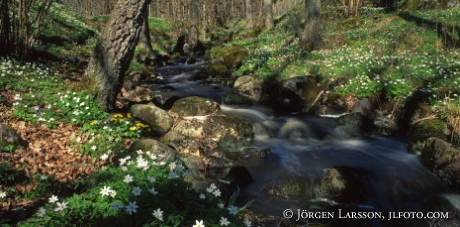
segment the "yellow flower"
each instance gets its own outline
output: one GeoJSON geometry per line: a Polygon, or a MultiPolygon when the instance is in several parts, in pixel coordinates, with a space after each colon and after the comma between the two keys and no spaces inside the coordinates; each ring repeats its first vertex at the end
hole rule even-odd
{"type": "Polygon", "coordinates": [[[134,126],[129,128],[131,131],[134,131],[138,128],[134,126]]]}
{"type": "Polygon", "coordinates": [[[115,113],[114,118],[123,118],[123,115],[121,114],[116,114],[115,113]]]}
{"type": "Polygon", "coordinates": [[[128,118],[132,118],[133,117],[131,113],[128,113],[127,116],[128,118]]]}
{"type": "Polygon", "coordinates": [[[137,125],[136,126],[140,128],[148,128],[149,126],[140,122],[139,122],[135,124],[137,125]]]}
{"type": "Polygon", "coordinates": [[[95,120],[91,122],[90,125],[97,125],[99,123],[97,122],[99,121],[95,120]]]}

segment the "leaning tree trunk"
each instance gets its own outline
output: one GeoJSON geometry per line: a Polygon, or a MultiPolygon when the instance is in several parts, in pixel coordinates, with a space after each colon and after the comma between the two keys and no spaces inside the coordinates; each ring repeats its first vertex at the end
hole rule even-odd
{"type": "Polygon", "coordinates": [[[103,109],[107,111],[111,111],[115,109],[115,103],[117,96],[120,91],[123,84],[124,75],[128,68],[133,56],[144,21],[144,10],[149,4],[151,0],[119,0],[112,13],[110,19],[103,30],[93,51],[93,55],[86,70],[82,81],[82,85],[87,88],[96,93],[98,101],[103,109]]]}

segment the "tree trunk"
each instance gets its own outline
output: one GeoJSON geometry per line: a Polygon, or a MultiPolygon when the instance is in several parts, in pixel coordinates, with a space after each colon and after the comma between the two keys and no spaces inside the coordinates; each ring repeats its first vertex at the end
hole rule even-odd
{"type": "Polygon", "coordinates": [[[142,27],[142,28],[139,39],[138,46],[141,51],[141,53],[147,56],[154,56],[153,46],[152,48],[150,33],[148,21],[149,15],[149,7],[145,7],[143,14],[144,21],[142,27]]]}
{"type": "Polygon", "coordinates": [[[188,54],[190,55],[196,47],[199,39],[199,32],[198,28],[199,24],[199,12],[198,0],[191,0],[190,7],[190,17],[189,38],[190,51],[188,54]]]}
{"type": "Polygon", "coordinates": [[[251,2],[251,0],[245,0],[245,5],[246,11],[245,9],[246,15],[246,22],[247,20],[246,28],[248,29],[252,29],[253,25],[254,27],[253,20],[251,2]]]}
{"type": "Polygon", "coordinates": [[[133,57],[135,48],[144,22],[144,13],[146,6],[147,8],[151,0],[120,0],[117,4],[112,12],[111,17],[103,31],[93,51],[93,55],[86,70],[82,81],[82,85],[87,88],[96,93],[98,102],[105,111],[113,111],[115,108],[115,103],[117,96],[120,91],[123,84],[124,75],[133,57]]]}
{"type": "Polygon", "coordinates": [[[0,56],[4,56],[8,55],[12,53],[13,39],[11,27],[11,24],[9,8],[9,0],[1,0],[0,5],[0,56]]]}
{"type": "Polygon", "coordinates": [[[310,51],[319,49],[322,44],[322,29],[320,9],[321,7],[320,0],[305,0],[306,12],[307,16],[305,25],[303,45],[304,50],[310,51]]]}
{"type": "Polygon", "coordinates": [[[274,27],[273,14],[273,0],[264,0],[264,4],[265,18],[265,26],[268,31],[274,27]]]}

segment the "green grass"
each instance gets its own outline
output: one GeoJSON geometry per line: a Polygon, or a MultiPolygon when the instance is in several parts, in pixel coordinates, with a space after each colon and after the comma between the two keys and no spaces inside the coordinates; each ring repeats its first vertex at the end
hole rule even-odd
{"type": "MultiPolygon", "coordinates": [[[[300,51],[299,21],[303,19],[297,14],[288,15],[271,31],[266,31],[256,38],[252,39],[234,41],[233,44],[244,45],[249,48],[250,53],[239,70],[234,74],[239,75],[250,74],[264,78],[275,76],[282,78],[312,74],[319,75],[326,82],[331,79],[344,78],[350,82],[336,88],[337,92],[362,98],[383,92],[390,99],[409,97],[415,90],[425,88],[436,92],[440,90],[432,87],[448,89],[450,93],[459,92],[458,86],[454,86],[460,72],[458,61],[460,54],[457,50],[445,50],[442,41],[433,30],[418,26],[413,22],[406,21],[393,14],[383,14],[380,8],[373,10],[369,8],[365,14],[359,18],[327,20],[324,26],[325,45],[322,49],[309,53],[300,51]],[[426,88],[429,83],[432,88],[426,88]]],[[[460,13],[459,8],[449,10],[436,10],[424,12],[425,17],[441,17],[438,15],[451,15],[445,19],[453,22],[460,13]]]]}

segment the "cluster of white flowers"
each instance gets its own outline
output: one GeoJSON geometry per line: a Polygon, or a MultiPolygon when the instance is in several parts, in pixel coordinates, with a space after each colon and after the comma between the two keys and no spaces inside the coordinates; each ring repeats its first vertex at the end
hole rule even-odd
{"type": "MultiPolygon", "coordinates": [[[[64,201],[63,202],[59,202],[59,198],[55,195],[52,195],[48,200],[48,202],[52,204],[56,204],[56,206],[54,210],[56,212],[61,212],[68,208],[68,202],[64,201]]],[[[37,215],[37,216],[42,217],[46,215],[46,209],[43,207],[42,207],[38,210],[37,215]]]]}
{"type": "Polygon", "coordinates": [[[105,186],[101,189],[100,194],[103,196],[109,196],[113,198],[115,197],[117,193],[116,192],[115,190],[111,189],[111,187],[109,186],[105,186]]]}
{"type": "Polygon", "coordinates": [[[206,190],[207,192],[212,194],[216,197],[220,197],[221,196],[221,192],[213,182],[207,189],[206,187],[206,190]]]}

